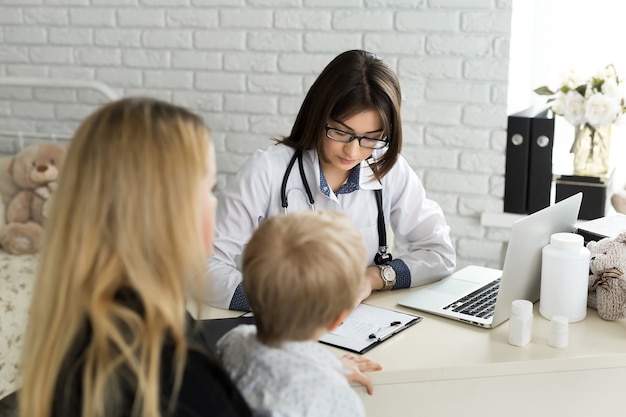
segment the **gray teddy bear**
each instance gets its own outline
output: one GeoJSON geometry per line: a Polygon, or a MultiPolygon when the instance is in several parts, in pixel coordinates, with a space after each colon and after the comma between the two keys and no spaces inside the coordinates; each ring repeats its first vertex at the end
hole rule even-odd
{"type": "Polygon", "coordinates": [[[605,238],[596,242],[591,240],[586,246],[591,252],[588,294],[588,306],[597,310],[600,317],[605,320],[613,321],[626,317],[626,281],[623,276],[626,271],[626,231],[613,238],[605,238]]]}

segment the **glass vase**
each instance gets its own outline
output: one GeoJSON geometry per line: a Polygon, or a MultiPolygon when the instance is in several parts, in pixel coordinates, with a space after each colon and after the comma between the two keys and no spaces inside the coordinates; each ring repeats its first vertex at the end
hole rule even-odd
{"type": "Polygon", "coordinates": [[[587,125],[576,127],[575,132],[575,137],[571,151],[574,155],[574,175],[600,177],[606,175],[609,169],[610,153],[611,126],[594,129],[587,125]]]}

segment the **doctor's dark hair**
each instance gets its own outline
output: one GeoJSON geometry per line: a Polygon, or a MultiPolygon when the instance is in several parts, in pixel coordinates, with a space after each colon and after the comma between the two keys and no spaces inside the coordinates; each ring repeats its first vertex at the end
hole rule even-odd
{"type": "Polygon", "coordinates": [[[245,249],[242,262],[243,286],[253,312],[259,341],[269,346],[279,346],[282,342],[311,340],[321,329],[325,329],[339,318],[342,313],[350,310],[356,305],[359,294],[365,282],[365,273],[367,264],[365,248],[361,234],[343,213],[328,211],[304,211],[270,217],[256,230],[245,249]]]}
{"type": "Polygon", "coordinates": [[[401,93],[399,81],[394,71],[377,56],[369,52],[361,50],[351,50],[342,53],[333,59],[324,69],[310,88],[303,102],[289,136],[283,138],[280,142],[291,147],[302,150],[315,149],[322,160],[327,161],[322,148],[325,137],[325,125],[329,120],[343,121],[363,111],[374,110],[378,112],[382,120],[384,133],[388,138],[389,143],[386,152],[371,165],[378,179],[382,178],[394,166],[402,146],[402,131],[400,111],[401,93]]]}

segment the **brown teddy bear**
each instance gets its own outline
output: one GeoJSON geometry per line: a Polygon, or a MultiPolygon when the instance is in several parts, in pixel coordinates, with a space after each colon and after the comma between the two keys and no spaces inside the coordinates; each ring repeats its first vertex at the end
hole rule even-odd
{"type": "Polygon", "coordinates": [[[602,319],[611,321],[626,318],[626,281],[624,275],[626,271],[626,231],[613,238],[604,238],[596,242],[591,240],[586,246],[591,251],[590,266],[591,274],[589,279],[588,306],[597,309],[599,315],[602,319]]]}
{"type": "Polygon", "coordinates": [[[0,245],[8,252],[14,254],[28,254],[37,253],[40,248],[44,222],[48,213],[50,198],[56,187],[59,174],[66,155],[66,148],[58,144],[50,142],[45,142],[27,146],[11,158],[8,165],[8,174],[19,188],[19,190],[6,206],[6,224],[0,228],[0,245]]]}

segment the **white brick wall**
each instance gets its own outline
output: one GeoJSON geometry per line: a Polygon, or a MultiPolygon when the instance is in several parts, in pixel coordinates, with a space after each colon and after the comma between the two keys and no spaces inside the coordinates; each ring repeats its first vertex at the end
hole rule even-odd
{"type": "MultiPolygon", "coordinates": [[[[12,76],[99,81],[107,84],[120,95],[151,95],[187,106],[203,115],[212,129],[218,153],[220,184],[233,175],[255,149],[269,146],[271,137],[287,134],[306,91],[322,68],[337,54],[345,49],[364,48],[381,55],[398,73],[403,87],[404,155],[419,174],[430,196],[440,203],[450,223],[461,266],[473,262],[498,267],[505,233],[480,226],[479,217],[483,210],[501,210],[502,203],[511,0],[0,0],[0,76],[12,76]]],[[[70,136],[81,118],[106,99],[95,91],[36,87],[0,87],[0,152],[13,152],[29,140],[7,135],[10,131],[53,134],[62,140],[70,136]]]]}

